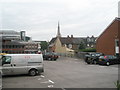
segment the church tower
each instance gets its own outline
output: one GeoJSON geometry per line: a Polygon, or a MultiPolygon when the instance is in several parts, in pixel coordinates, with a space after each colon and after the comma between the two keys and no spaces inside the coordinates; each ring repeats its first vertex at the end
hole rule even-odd
{"type": "Polygon", "coordinates": [[[57,36],[55,37],[61,37],[60,30],[60,26],[58,21],[58,27],[57,36]]]}

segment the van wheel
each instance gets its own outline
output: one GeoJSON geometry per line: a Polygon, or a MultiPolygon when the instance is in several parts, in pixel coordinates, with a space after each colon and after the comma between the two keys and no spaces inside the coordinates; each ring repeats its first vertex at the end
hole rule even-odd
{"type": "Polygon", "coordinates": [[[35,76],[37,74],[37,70],[33,69],[29,71],[29,75],[31,76],[35,76]]]}
{"type": "Polygon", "coordinates": [[[43,74],[44,70],[44,69],[42,69],[41,71],[43,74]]]}

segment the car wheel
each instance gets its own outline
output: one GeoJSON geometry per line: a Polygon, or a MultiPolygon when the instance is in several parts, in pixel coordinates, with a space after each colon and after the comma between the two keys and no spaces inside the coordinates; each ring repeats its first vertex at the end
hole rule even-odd
{"type": "Polygon", "coordinates": [[[52,58],[48,58],[49,62],[51,59],[52,58]]]}
{"type": "Polygon", "coordinates": [[[106,65],[109,66],[111,64],[108,62],[106,62],[106,65]]]}
{"type": "Polygon", "coordinates": [[[97,64],[97,61],[94,60],[93,63],[96,64],[97,64]]]}
{"type": "Polygon", "coordinates": [[[55,62],[57,59],[54,59],[55,62]]]}
{"type": "Polygon", "coordinates": [[[29,71],[29,75],[31,76],[35,76],[37,74],[37,70],[33,69],[29,71]]]}
{"type": "Polygon", "coordinates": [[[87,62],[87,64],[90,64],[90,62],[87,62]]]}

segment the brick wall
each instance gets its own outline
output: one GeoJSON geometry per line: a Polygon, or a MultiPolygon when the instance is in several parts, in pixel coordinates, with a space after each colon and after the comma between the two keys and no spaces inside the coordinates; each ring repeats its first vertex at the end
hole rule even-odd
{"type": "Polygon", "coordinates": [[[97,52],[99,52],[109,55],[115,55],[115,40],[117,36],[119,36],[120,39],[120,35],[118,35],[118,25],[118,21],[120,24],[120,21],[119,21],[115,19],[110,25],[110,26],[106,28],[104,32],[101,34],[97,40],[96,46],[97,52]]]}

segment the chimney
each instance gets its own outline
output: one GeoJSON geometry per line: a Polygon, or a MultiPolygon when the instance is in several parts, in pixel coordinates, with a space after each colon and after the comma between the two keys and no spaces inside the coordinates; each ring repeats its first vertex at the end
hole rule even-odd
{"type": "Polygon", "coordinates": [[[67,35],[67,38],[69,38],[69,35],[67,35]]]}
{"type": "Polygon", "coordinates": [[[73,35],[71,35],[71,38],[73,38],[73,35]]]}

